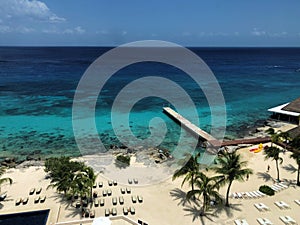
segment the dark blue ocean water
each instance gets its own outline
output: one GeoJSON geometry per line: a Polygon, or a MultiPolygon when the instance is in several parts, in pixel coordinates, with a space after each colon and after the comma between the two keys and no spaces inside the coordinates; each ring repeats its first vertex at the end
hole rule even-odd
{"type": "MultiPolygon", "coordinates": [[[[95,47],[0,47],[0,148],[1,156],[5,157],[12,154],[23,158],[29,154],[42,155],[79,155],[74,139],[72,125],[72,103],[76,87],[81,77],[92,62],[111,48],[95,47]]],[[[214,73],[222,89],[226,103],[227,115],[227,122],[226,137],[237,137],[243,135],[243,131],[254,126],[259,121],[269,118],[268,108],[291,101],[300,96],[300,72],[296,72],[300,67],[300,48],[189,48],[203,59],[214,73]]],[[[161,63],[147,62],[132,65],[120,70],[109,80],[101,91],[97,105],[96,118],[97,128],[101,139],[105,146],[120,144],[112,128],[110,110],[116,96],[127,84],[146,75],[161,76],[176,82],[189,94],[196,106],[200,116],[200,127],[208,131],[210,127],[210,110],[205,97],[203,93],[191,79],[179,69],[161,63]]],[[[133,108],[129,117],[132,132],[139,138],[145,138],[149,136],[149,121],[154,117],[160,117],[164,119],[168,127],[168,132],[161,146],[170,149],[176,145],[179,134],[179,126],[162,113],[162,106],[169,103],[161,99],[153,97],[140,100],[133,108]]]]}

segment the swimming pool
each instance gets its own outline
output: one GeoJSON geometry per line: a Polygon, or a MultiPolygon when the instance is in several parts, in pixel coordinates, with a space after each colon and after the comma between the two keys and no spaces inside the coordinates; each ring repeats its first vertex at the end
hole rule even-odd
{"type": "Polygon", "coordinates": [[[39,210],[41,211],[37,211],[18,213],[12,214],[0,215],[0,225],[46,225],[47,220],[49,213],[50,210],[39,210]]]}

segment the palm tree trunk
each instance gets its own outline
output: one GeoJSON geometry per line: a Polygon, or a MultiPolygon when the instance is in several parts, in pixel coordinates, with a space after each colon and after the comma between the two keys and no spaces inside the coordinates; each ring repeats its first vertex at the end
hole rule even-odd
{"type": "Polygon", "coordinates": [[[206,197],[207,196],[203,195],[203,202],[202,209],[200,213],[200,216],[204,216],[205,215],[206,207],[206,200],[207,202],[206,197]]]}
{"type": "Polygon", "coordinates": [[[230,181],[227,189],[226,196],[226,201],[225,206],[229,207],[230,206],[229,203],[229,194],[232,183],[232,181],[230,181]]]}
{"type": "Polygon", "coordinates": [[[278,160],[276,160],[276,164],[277,174],[277,181],[279,182],[280,181],[279,170],[278,160]]]}
{"type": "Polygon", "coordinates": [[[300,186],[300,164],[298,164],[298,168],[297,179],[297,185],[300,186]]]}

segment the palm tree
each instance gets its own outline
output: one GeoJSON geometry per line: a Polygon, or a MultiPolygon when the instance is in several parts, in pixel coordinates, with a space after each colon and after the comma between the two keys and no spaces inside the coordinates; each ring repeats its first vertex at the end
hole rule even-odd
{"type": "Polygon", "coordinates": [[[295,150],[294,150],[292,154],[289,156],[295,160],[298,166],[297,173],[297,185],[300,186],[300,150],[299,149],[295,150]]]}
{"type": "Polygon", "coordinates": [[[223,176],[223,179],[221,180],[221,184],[224,185],[228,182],[228,186],[226,194],[226,201],[225,205],[229,208],[229,195],[231,186],[234,180],[243,181],[244,181],[244,178],[248,176],[254,172],[250,169],[248,168],[242,168],[247,165],[247,161],[241,161],[241,156],[235,152],[230,153],[228,152],[223,152],[219,157],[217,160],[218,166],[212,169],[223,176]]]}
{"type": "Polygon", "coordinates": [[[198,174],[200,166],[198,162],[198,160],[200,157],[200,153],[198,153],[194,156],[190,155],[185,156],[189,158],[186,164],[181,168],[175,171],[175,172],[172,178],[174,180],[179,177],[184,176],[186,176],[185,177],[182,182],[181,187],[183,186],[185,182],[189,182],[192,188],[193,191],[194,189],[195,176],[198,174]]]}
{"type": "Polygon", "coordinates": [[[283,158],[280,157],[280,153],[283,151],[277,147],[273,146],[269,147],[264,149],[265,159],[270,159],[275,160],[277,172],[277,180],[280,181],[279,168],[279,166],[278,161],[281,165],[283,161],[283,158]]]}
{"type": "MultiPolygon", "coordinates": [[[[12,184],[13,180],[11,178],[7,177],[5,178],[0,178],[0,193],[1,191],[1,185],[4,183],[9,182],[7,183],[12,184]]],[[[0,168],[0,177],[6,172],[6,168],[2,166],[0,168]]]]}
{"type": "Polygon", "coordinates": [[[203,196],[203,200],[201,209],[200,214],[200,216],[204,216],[206,211],[208,210],[210,206],[210,202],[213,200],[218,203],[222,202],[222,199],[218,191],[220,186],[220,176],[211,177],[207,177],[204,173],[200,172],[199,171],[195,177],[195,185],[197,189],[192,190],[187,193],[187,198],[189,199],[198,195],[198,197],[203,196]]]}

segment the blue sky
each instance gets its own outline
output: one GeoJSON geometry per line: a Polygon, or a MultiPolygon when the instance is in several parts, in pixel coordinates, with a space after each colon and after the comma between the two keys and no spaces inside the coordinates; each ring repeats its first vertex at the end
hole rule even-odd
{"type": "Polygon", "coordinates": [[[141,0],[60,0],[0,0],[0,45],[38,45],[103,46],[107,45],[114,46],[133,41],[153,39],[173,42],[186,46],[300,46],[300,0],[294,0],[226,0],[176,0],[172,1],[154,0],[149,1],[141,0]]]}

